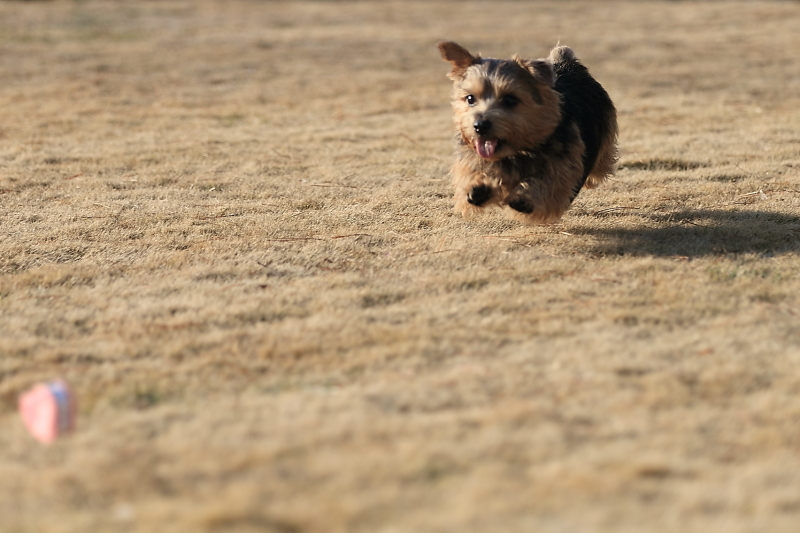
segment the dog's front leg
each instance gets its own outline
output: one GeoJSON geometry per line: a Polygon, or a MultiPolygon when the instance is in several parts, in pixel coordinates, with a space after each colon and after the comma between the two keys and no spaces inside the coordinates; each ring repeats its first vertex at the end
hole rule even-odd
{"type": "Polygon", "coordinates": [[[524,214],[532,214],[536,208],[537,204],[541,202],[539,191],[529,183],[523,182],[517,185],[509,194],[506,198],[504,203],[514,210],[524,214]]]}
{"type": "Polygon", "coordinates": [[[503,194],[501,184],[499,179],[492,177],[491,173],[484,172],[458,160],[453,166],[451,171],[455,192],[454,196],[455,210],[466,216],[470,211],[500,202],[503,194]]]}

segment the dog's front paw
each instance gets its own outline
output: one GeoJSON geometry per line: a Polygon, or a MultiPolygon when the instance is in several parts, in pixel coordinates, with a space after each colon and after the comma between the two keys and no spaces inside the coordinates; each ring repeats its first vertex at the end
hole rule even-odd
{"type": "Polygon", "coordinates": [[[513,200],[508,203],[509,207],[517,211],[526,214],[531,214],[534,210],[534,206],[532,202],[528,199],[520,197],[513,200]]]}
{"type": "Polygon", "coordinates": [[[467,201],[471,204],[476,206],[480,206],[484,204],[492,195],[492,190],[489,186],[485,185],[477,185],[468,193],[467,197],[467,201]]]}

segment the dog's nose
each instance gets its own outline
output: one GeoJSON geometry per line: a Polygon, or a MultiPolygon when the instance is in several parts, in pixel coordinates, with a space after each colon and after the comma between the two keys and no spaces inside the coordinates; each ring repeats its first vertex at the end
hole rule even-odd
{"type": "Polygon", "coordinates": [[[483,135],[489,132],[491,125],[491,121],[487,120],[480,119],[475,121],[473,125],[475,132],[479,135],[483,135]]]}

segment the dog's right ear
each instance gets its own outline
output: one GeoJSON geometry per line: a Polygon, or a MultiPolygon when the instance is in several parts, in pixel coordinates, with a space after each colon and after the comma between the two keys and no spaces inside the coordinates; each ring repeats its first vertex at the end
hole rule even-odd
{"type": "Polygon", "coordinates": [[[452,70],[448,77],[453,80],[463,79],[467,69],[472,65],[480,62],[480,57],[472,56],[467,50],[456,43],[451,41],[442,41],[437,45],[444,60],[452,63],[452,70]]]}

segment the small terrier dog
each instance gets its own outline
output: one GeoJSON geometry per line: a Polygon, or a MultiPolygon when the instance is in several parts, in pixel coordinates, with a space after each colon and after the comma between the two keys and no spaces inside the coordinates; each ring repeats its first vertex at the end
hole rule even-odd
{"type": "Polygon", "coordinates": [[[457,142],[456,160],[451,169],[455,194],[455,208],[465,216],[476,210],[490,205],[509,206],[525,223],[553,223],[560,218],[583,187],[595,188],[613,173],[617,157],[617,124],[615,107],[605,90],[589,73],[568,46],[556,46],[547,59],[532,60],[515,57],[509,61],[475,56],[454,42],[445,41],[438,44],[442,57],[453,65],[448,77],[454,82],[452,102],[457,142]]]}

